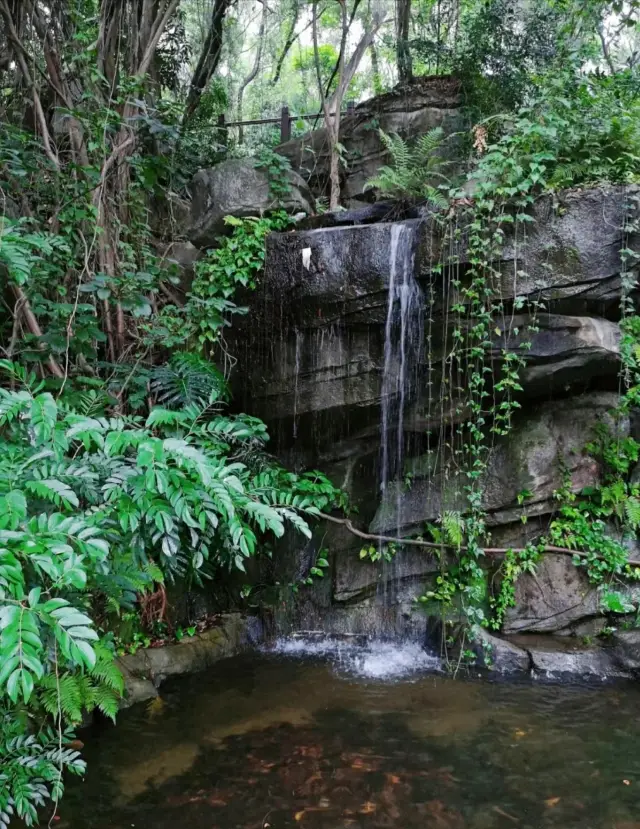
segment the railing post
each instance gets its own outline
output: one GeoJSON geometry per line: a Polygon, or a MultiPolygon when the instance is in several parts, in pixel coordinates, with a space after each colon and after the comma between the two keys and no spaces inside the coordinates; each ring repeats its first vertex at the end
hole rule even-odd
{"type": "Polygon", "coordinates": [[[218,117],[218,133],[220,144],[224,147],[228,147],[228,129],[225,122],[225,113],[220,113],[218,117]]]}
{"type": "Polygon", "coordinates": [[[288,106],[283,105],[281,111],[280,136],[280,143],[284,143],[290,140],[291,136],[291,119],[288,106]]]}

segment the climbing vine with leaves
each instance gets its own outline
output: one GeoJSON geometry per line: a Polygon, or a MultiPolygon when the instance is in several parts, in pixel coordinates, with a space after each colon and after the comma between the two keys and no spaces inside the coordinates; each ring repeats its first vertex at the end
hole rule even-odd
{"type": "MultiPolygon", "coordinates": [[[[490,535],[486,525],[485,484],[493,442],[508,435],[520,403],[521,377],[544,304],[534,290],[518,288],[533,283],[527,271],[527,242],[536,201],[561,187],[633,183],[640,178],[640,138],[637,95],[629,91],[629,75],[576,77],[570,70],[564,75],[555,74],[541,83],[538,98],[504,125],[493,144],[486,124],[474,127],[477,161],[464,190],[452,195],[451,209],[439,218],[443,252],[435,273],[445,286],[446,349],[439,380],[429,379],[446,402],[438,404],[453,426],[441,427],[438,443],[447,450],[440,524],[429,531],[433,540],[443,544],[442,569],[435,585],[420,598],[423,603],[439,602],[446,616],[461,612],[466,621],[500,629],[506,610],[515,602],[515,583],[520,573],[533,571],[541,555],[554,548],[576,551],[575,564],[585,568],[590,580],[598,585],[619,578],[638,578],[638,568],[629,565],[628,539],[638,530],[638,485],[628,479],[638,457],[638,444],[622,431],[601,426],[584,449],[605,469],[601,486],[575,494],[568,486],[556,493],[558,508],[546,537],[521,549],[507,549],[497,573],[488,581],[492,567],[486,556],[490,535]],[[507,242],[514,250],[513,274],[505,274],[501,254],[507,242]],[[451,507],[451,475],[458,482],[451,507]],[[617,525],[617,535],[611,535],[611,523],[617,525]]],[[[625,391],[613,419],[619,423],[637,403],[638,319],[632,297],[636,284],[634,271],[640,255],[627,247],[621,252],[621,313],[622,345],[621,376],[625,391]]],[[[637,231],[637,196],[629,205],[626,237],[637,231]]]]}

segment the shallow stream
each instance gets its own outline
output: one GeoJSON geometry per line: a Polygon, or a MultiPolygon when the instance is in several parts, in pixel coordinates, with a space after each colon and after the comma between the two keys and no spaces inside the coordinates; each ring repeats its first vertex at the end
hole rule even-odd
{"type": "Polygon", "coordinates": [[[71,829],[329,829],[383,827],[434,829],[640,829],[640,688],[634,684],[570,687],[533,681],[515,684],[474,677],[454,680],[442,674],[428,673],[429,664],[420,662],[410,674],[402,675],[407,664],[393,648],[378,660],[333,654],[303,655],[292,646],[288,653],[247,655],[220,663],[216,670],[162,686],[162,698],[122,713],[117,727],[103,726],[82,733],[89,767],[85,782],[70,783],[55,826],[71,829]]]}

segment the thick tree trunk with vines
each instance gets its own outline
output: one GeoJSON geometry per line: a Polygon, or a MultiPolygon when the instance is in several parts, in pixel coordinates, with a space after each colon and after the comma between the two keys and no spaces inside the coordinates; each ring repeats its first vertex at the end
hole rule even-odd
{"type": "MultiPolygon", "coordinates": [[[[57,175],[81,178],[99,167],[99,179],[87,178],[91,205],[95,211],[95,221],[84,220],[76,229],[85,247],[84,267],[71,275],[67,288],[78,297],[82,284],[90,281],[98,271],[113,281],[114,298],[97,301],[96,315],[100,317],[106,340],[106,357],[114,363],[125,353],[128,332],[125,312],[117,297],[117,280],[120,275],[119,234],[129,223],[128,207],[131,178],[130,158],[136,150],[137,136],[132,121],[139,105],[128,95],[124,105],[118,104],[120,80],[127,75],[149,80],[160,41],[178,7],[180,0],[104,0],[100,3],[96,63],[103,73],[106,83],[98,82],[79,64],[64,59],[61,44],[74,29],[66,3],[46,5],[40,0],[26,0],[19,8],[9,0],[0,0],[0,19],[20,82],[30,92],[38,135],[44,154],[57,175]],[[61,146],[56,146],[50,120],[51,105],[72,111],[81,96],[94,97],[104,107],[119,113],[121,128],[115,132],[105,129],[101,148],[89,147],[84,129],[73,115],[65,119],[69,143],[55,134],[61,146]],[[41,55],[43,69],[36,69],[41,55]],[[27,13],[16,15],[16,8],[27,13]]],[[[32,310],[26,288],[15,286],[16,311],[26,329],[38,339],[45,336],[32,310]]],[[[62,380],[67,373],[53,357],[44,361],[49,372],[62,380]]],[[[55,209],[49,226],[55,231],[59,206],[55,209]]],[[[73,314],[68,326],[69,339],[73,330],[73,314]]],[[[230,2],[218,0],[218,6],[226,8],[230,2]]]]}

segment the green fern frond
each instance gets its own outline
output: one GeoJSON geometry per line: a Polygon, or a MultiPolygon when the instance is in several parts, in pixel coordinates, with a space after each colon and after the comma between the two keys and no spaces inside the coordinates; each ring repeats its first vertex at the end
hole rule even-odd
{"type": "Polygon", "coordinates": [[[458,548],[462,545],[464,537],[464,522],[460,513],[452,511],[445,511],[440,518],[440,522],[442,526],[447,543],[451,544],[453,547],[458,548]]]}
{"type": "Polygon", "coordinates": [[[152,373],[151,390],[159,404],[168,408],[188,405],[194,403],[198,404],[212,400],[223,400],[228,398],[227,386],[223,375],[213,364],[197,354],[187,352],[174,355],[168,364],[155,368],[152,373]]]}
{"type": "Polygon", "coordinates": [[[624,503],[625,513],[627,521],[631,528],[635,530],[640,527],[640,500],[636,497],[629,497],[624,503]]]}
{"type": "Polygon", "coordinates": [[[399,199],[412,198],[429,202],[442,209],[449,203],[443,194],[433,186],[437,180],[447,184],[448,178],[443,172],[449,163],[443,158],[439,151],[444,139],[444,131],[438,127],[421,136],[412,146],[397,134],[389,135],[380,131],[381,140],[387,152],[391,156],[392,164],[383,166],[375,177],[367,182],[366,188],[376,188],[382,196],[387,196],[399,199]]]}

